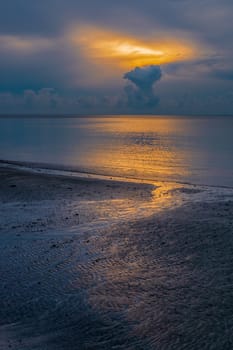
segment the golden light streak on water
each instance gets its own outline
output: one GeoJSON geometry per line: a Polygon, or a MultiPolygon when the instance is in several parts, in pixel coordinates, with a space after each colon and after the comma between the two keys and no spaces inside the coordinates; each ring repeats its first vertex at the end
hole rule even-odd
{"type": "MultiPolygon", "coordinates": [[[[190,159],[194,160],[196,156],[191,154],[191,150],[187,148],[181,148],[179,144],[179,136],[185,134],[190,127],[189,121],[185,122],[182,120],[162,118],[133,118],[128,117],[109,119],[99,118],[91,124],[82,125],[84,128],[88,128],[90,133],[98,132],[99,137],[108,135],[105,146],[95,147],[91,153],[89,159],[85,158],[86,167],[91,167],[102,169],[102,173],[119,176],[124,175],[132,178],[145,179],[162,180],[166,181],[179,178],[184,178],[190,176],[190,169],[188,166],[190,159]]],[[[74,163],[74,158],[69,161],[74,163]]]]}

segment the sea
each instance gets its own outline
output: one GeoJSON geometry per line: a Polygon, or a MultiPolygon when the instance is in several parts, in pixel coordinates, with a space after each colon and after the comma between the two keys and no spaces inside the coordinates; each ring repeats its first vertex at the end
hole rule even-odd
{"type": "Polygon", "coordinates": [[[227,116],[194,116],[121,115],[117,116],[1,116],[0,121],[0,160],[5,161],[32,164],[46,168],[59,169],[101,175],[115,176],[126,178],[160,181],[170,181],[203,185],[233,187],[233,117],[227,116]]]}

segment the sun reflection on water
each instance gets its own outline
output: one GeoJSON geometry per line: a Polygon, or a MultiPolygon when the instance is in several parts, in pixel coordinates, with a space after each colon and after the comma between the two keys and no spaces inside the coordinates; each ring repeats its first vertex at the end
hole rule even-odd
{"type": "Polygon", "coordinates": [[[87,171],[91,168],[102,174],[153,180],[168,181],[188,178],[190,174],[190,165],[195,159],[195,155],[188,146],[184,148],[185,136],[190,127],[189,122],[177,119],[151,118],[146,117],[142,118],[135,118],[125,117],[123,118],[110,118],[112,119],[99,118],[93,123],[84,125],[92,134],[98,134],[100,142],[95,144],[95,148],[88,155],[83,161],[87,171]]]}

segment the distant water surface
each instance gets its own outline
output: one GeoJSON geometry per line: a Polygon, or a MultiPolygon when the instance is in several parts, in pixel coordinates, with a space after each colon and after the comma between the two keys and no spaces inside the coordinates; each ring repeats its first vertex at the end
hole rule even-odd
{"type": "Polygon", "coordinates": [[[144,179],[187,182],[212,185],[233,186],[233,117],[193,117],[147,116],[85,117],[76,118],[34,117],[10,117],[0,118],[0,159],[5,160],[40,163],[63,168],[113,176],[134,177],[144,179]]]}

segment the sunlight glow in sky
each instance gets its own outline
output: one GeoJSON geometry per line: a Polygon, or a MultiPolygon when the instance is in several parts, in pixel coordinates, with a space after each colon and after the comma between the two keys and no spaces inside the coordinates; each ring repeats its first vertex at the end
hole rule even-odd
{"type": "Polygon", "coordinates": [[[185,42],[181,39],[167,38],[162,38],[160,39],[151,37],[146,40],[140,40],[126,34],[113,32],[95,27],[89,27],[83,26],[71,31],[70,38],[73,45],[79,47],[84,56],[96,62],[100,60],[102,65],[103,60],[109,64],[127,69],[131,69],[136,66],[141,66],[163,64],[171,63],[179,61],[184,61],[194,59],[198,54],[198,49],[193,44],[185,42]]]}

